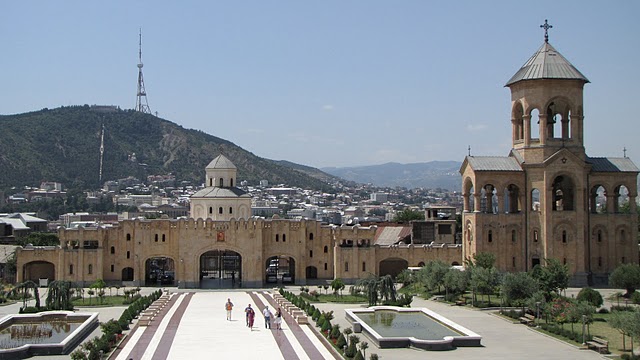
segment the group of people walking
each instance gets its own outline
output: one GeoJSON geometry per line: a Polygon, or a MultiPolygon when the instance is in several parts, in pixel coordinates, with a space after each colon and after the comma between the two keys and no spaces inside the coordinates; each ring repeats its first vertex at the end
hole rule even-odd
{"type": "MultiPolygon", "coordinates": [[[[281,330],[282,316],[282,312],[280,308],[276,311],[275,317],[270,311],[269,306],[265,306],[265,307],[262,313],[265,321],[265,328],[271,329],[271,318],[274,317],[274,322],[276,330],[281,330]]],[[[254,325],[255,317],[256,313],[251,304],[249,304],[245,309],[246,326],[252,330],[254,325]]],[[[227,316],[227,320],[230,321],[232,313],[233,306],[234,306],[229,297],[225,306],[227,316]]]]}

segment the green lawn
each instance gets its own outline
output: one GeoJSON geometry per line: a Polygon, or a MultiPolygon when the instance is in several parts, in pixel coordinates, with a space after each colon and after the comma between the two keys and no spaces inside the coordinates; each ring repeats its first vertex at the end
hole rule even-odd
{"type": "Polygon", "coordinates": [[[366,297],[362,296],[356,296],[348,294],[335,296],[334,294],[321,294],[315,299],[311,299],[313,298],[303,296],[302,298],[310,302],[329,303],[365,303],[368,301],[366,297]]]}

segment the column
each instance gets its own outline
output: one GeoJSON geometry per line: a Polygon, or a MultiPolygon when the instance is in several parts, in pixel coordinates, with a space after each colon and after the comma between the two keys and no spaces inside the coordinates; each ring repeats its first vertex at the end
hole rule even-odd
{"type": "Polygon", "coordinates": [[[539,116],[539,123],[540,121],[539,128],[539,140],[541,145],[545,145],[546,144],[547,132],[547,115],[541,114],[539,116]]]}
{"type": "Polygon", "coordinates": [[[531,124],[531,116],[529,115],[523,115],[524,137],[524,143],[525,147],[526,147],[530,146],[530,142],[531,138],[530,134],[531,134],[530,128],[531,124]]]}
{"type": "Polygon", "coordinates": [[[476,192],[476,193],[473,194],[474,200],[474,212],[480,212],[481,210],[481,194],[476,192]]]}
{"type": "Polygon", "coordinates": [[[469,198],[470,194],[466,193],[463,193],[463,210],[464,212],[468,212],[470,211],[469,206],[470,208],[470,202],[469,198]]]}
{"type": "Polygon", "coordinates": [[[508,212],[508,210],[507,208],[505,212],[504,199],[504,192],[501,193],[499,190],[496,195],[497,197],[497,212],[498,214],[508,212]]]}

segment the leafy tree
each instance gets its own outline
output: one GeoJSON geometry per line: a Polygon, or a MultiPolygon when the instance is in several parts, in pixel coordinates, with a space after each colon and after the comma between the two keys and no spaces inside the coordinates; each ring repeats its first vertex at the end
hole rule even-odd
{"type": "Polygon", "coordinates": [[[336,347],[340,349],[341,351],[347,344],[346,339],[344,335],[342,334],[340,334],[338,338],[336,343],[336,347]]]}
{"type": "Polygon", "coordinates": [[[561,291],[568,287],[569,279],[569,270],[567,265],[563,264],[558,259],[546,259],[546,265],[542,267],[538,265],[532,269],[531,276],[537,280],[542,291],[544,291],[548,300],[552,298],[554,294],[559,295],[561,291]]]}
{"type": "Polygon", "coordinates": [[[524,313],[524,305],[527,299],[529,298],[538,291],[538,284],[536,280],[531,277],[527,272],[518,272],[516,273],[508,273],[504,276],[502,284],[502,294],[507,302],[516,306],[521,306],[524,313]]]}
{"type": "Polygon", "coordinates": [[[53,246],[61,244],[59,238],[56,233],[52,233],[32,232],[27,237],[23,237],[18,239],[17,240],[18,245],[24,246],[28,244],[32,244],[34,246],[53,246]]]}
{"type": "Polygon", "coordinates": [[[579,292],[576,298],[579,301],[585,301],[592,305],[592,306],[599,307],[603,305],[603,298],[601,294],[596,290],[590,287],[585,287],[579,292]]]}
{"type": "Polygon", "coordinates": [[[495,268],[473,267],[469,269],[471,272],[470,286],[474,289],[474,297],[476,292],[477,292],[483,295],[488,295],[488,302],[491,307],[491,295],[499,284],[499,275],[495,268]]]}
{"type": "Polygon", "coordinates": [[[409,222],[413,220],[423,220],[425,219],[424,212],[419,211],[410,209],[406,209],[397,213],[393,221],[396,222],[409,222]]]}
{"type": "Polygon", "coordinates": [[[471,265],[482,268],[489,269],[494,267],[495,265],[496,258],[495,254],[486,252],[475,253],[473,260],[467,262],[471,265]]]}
{"type": "Polygon", "coordinates": [[[368,343],[365,341],[364,341],[359,344],[360,351],[361,350],[363,353],[363,359],[367,358],[366,357],[366,349],[368,349],[368,343]]]}
{"type": "Polygon", "coordinates": [[[610,316],[607,322],[613,328],[620,332],[622,336],[623,344],[623,351],[627,350],[626,349],[625,337],[632,335],[633,328],[631,323],[631,319],[628,315],[628,311],[613,311],[610,316]]]}
{"type": "Polygon", "coordinates": [[[618,288],[622,288],[626,290],[624,297],[629,298],[635,291],[640,285],[640,266],[637,264],[628,263],[619,265],[611,274],[609,278],[609,285],[618,288]]]}
{"type": "Polygon", "coordinates": [[[424,283],[429,290],[435,290],[440,291],[440,287],[444,285],[444,277],[451,267],[448,264],[441,260],[428,261],[423,268],[418,272],[418,276],[424,283]]]}
{"type": "Polygon", "coordinates": [[[443,284],[445,288],[447,295],[452,295],[457,296],[463,293],[467,290],[469,283],[468,272],[462,271],[455,269],[450,269],[445,275],[443,279],[443,284]]]}
{"type": "Polygon", "coordinates": [[[73,310],[73,306],[71,298],[72,285],[69,281],[55,280],[50,283],[48,287],[48,292],[47,297],[45,303],[49,310],[73,310]]]}
{"type": "Polygon", "coordinates": [[[331,287],[333,290],[336,297],[338,296],[339,292],[345,288],[345,285],[343,280],[339,278],[335,278],[331,283],[331,287]]]}

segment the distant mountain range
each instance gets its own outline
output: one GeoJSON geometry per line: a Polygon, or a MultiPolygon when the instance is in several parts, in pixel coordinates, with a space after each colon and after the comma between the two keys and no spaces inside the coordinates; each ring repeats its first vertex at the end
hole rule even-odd
{"type": "Polygon", "coordinates": [[[103,181],[133,176],[145,181],[147,175],[174,174],[179,181],[187,181],[195,185],[204,183],[206,165],[219,154],[227,156],[238,168],[238,179],[255,184],[264,179],[273,184],[285,183],[291,186],[320,190],[331,190],[329,183],[335,180],[332,176],[313,168],[284,161],[275,161],[259,157],[226,140],[196,130],[186,129],[174,123],[148,114],[108,107],[92,107],[85,105],[47,109],[21,114],[0,116],[0,191],[12,187],[37,186],[43,181],[61,182],[66,188],[79,189],[94,189],[102,186],[103,181]],[[104,125],[104,152],[102,170],[102,180],[100,180],[100,157],[101,135],[104,125]]]}
{"type": "Polygon", "coordinates": [[[386,164],[354,167],[329,167],[321,168],[322,171],[341,178],[359,183],[370,183],[376,186],[416,188],[416,187],[433,188],[441,188],[453,191],[461,189],[461,177],[459,173],[461,162],[453,161],[432,161],[430,162],[403,164],[391,162],[386,164]]]}

